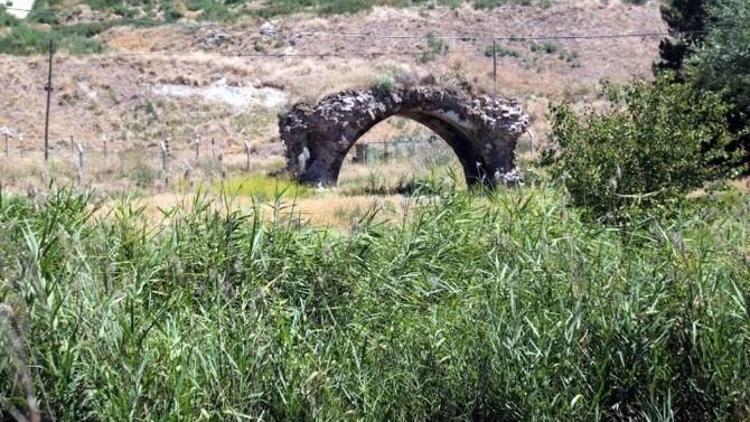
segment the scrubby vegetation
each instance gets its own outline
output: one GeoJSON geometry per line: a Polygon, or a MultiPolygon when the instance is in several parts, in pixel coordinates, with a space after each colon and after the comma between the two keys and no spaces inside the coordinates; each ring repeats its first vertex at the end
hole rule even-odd
{"type": "Polygon", "coordinates": [[[0,408],[24,412],[34,396],[41,414],[63,420],[258,417],[273,419],[440,419],[453,417],[492,420],[631,418],[706,420],[747,418],[750,402],[750,336],[748,250],[748,199],[730,194],[700,200],[668,220],[646,222],[636,231],[617,230],[583,221],[552,188],[528,188],[486,197],[450,192],[421,204],[404,224],[380,225],[366,214],[350,235],[300,225],[278,204],[273,219],[264,223],[258,211],[241,214],[197,198],[187,211],[167,213],[163,225],[153,225],[125,202],[103,219],[93,219],[92,199],[56,189],[44,201],[32,202],[2,195],[0,203],[1,311],[0,364],[0,408]]]}
{"type": "Polygon", "coordinates": [[[635,82],[625,87],[606,87],[611,101],[610,109],[602,113],[589,110],[582,117],[565,104],[552,107],[552,140],[560,149],[558,156],[547,157],[553,161],[553,174],[563,180],[574,203],[591,211],[594,216],[617,220],[634,209],[650,209],[683,198],[685,194],[727,175],[726,166],[712,165],[717,162],[732,163],[739,160],[726,150],[733,139],[727,128],[726,117],[729,107],[723,103],[718,95],[697,91],[692,85],[675,83],[671,77],[663,76],[654,83],[635,82]]]}

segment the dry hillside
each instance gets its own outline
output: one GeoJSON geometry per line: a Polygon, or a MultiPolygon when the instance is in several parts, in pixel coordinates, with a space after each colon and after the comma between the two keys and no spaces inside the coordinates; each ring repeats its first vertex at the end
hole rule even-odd
{"type": "MultiPolygon", "coordinates": [[[[197,135],[214,136],[230,142],[248,138],[255,143],[264,143],[274,139],[275,113],[289,101],[312,100],[336,90],[370,84],[379,77],[408,70],[433,73],[440,83],[468,82],[479,91],[492,91],[491,41],[471,36],[503,35],[522,36],[564,34],[568,35],[657,32],[665,30],[655,6],[588,3],[560,4],[547,8],[508,6],[489,11],[460,8],[405,9],[377,8],[370,13],[325,18],[303,15],[276,17],[270,21],[277,32],[272,35],[261,35],[262,20],[251,19],[227,27],[170,25],[144,29],[116,27],[101,35],[108,49],[106,54],[90,56],[57,55],[54,65],[54,90],[51,126],[52,137],[58,141],[72,136],[90,143],[105,134],[122,141],[123,146],[145,146],[167,136],[186,142],[197,135]],[[410,39],[383,39],[376,36],[402,34],[466,35],[465,39],[438,40],[410,39]],[[343,38],[339,34],[368,34],[374,38],[343,38]],[[377,56],[357,57],[364,53],[385,53],[377,56]],[[285,54],[293,57],[263,56],[267,54],[285,54]],[[306,56],[315,54],[334,54],[326,57],[306,56]]],[[[530,41],[501,41],[497,89],[501,94],[523,98],[538,121],[543,117],[546,98],[591,99],[600,80],[620,81],[648,75],[659,39],[634,37],[622,39],[530,41]]],[[[44,57],[2,56],[0,124],[25,133],[27,139],[38,139],[43,132],[44,88],[47,68],[44,57]]],[[[39,147],[30,142],[26,148],[39,147]]]]}

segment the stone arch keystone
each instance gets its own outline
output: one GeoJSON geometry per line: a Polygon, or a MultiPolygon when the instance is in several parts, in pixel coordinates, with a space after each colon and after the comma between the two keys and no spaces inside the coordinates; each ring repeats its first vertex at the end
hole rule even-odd
{"type": "Polygon", "coordinates": [[[279,118],[280,136],[286,147],[288,172],[299,181],[324,186],[336,185],[341,167],[348,152],[361,136],[378,123],[392,116],[400,116],[417,121],[437,134],[451,147],[460,162],[469,185],[483,184],[493,186],[500,182],[514,183],[519,175],[515,167],[515,148],[519,138],[529,126],[529,118],[518,102],[489,96],[471,96],[451,90],[432,87],[349,90],[327,96],[314,106],[303,103],[296,104],[290,111],[279,118]]]}

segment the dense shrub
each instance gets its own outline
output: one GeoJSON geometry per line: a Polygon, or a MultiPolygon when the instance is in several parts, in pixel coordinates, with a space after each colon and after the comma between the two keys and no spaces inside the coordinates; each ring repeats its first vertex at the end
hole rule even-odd
{"type": "Polygon", "coordinates": [[[690,85],[673,83],[669,77],[661,77],[653,84],[636,82],[624,87],[608,87],[612,103],[610,108],[602,112],[588,110],[580,116],[568,105],[558,105],[551,108],[552,127],[551,138],[560,149],[552,167],[554,176],[562,177],[574,204],[589,209],[596,216],[619,217],[622,211],[632,206],[649,207],[676,198],[723,175],[720,169],[710,164],[716,160],[731,160],[725,149],[732,139],[727,130],[725,116],[728,107],[715,94],[699,94],[690,85]]]}

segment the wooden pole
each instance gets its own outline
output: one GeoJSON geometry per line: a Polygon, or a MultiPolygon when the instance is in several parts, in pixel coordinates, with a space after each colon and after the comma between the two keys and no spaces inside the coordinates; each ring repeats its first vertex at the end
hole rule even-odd
{"type": "Polygon", "coordinates": [[[84,151],[80,143],[77,143],[76,146],[77,157],[78,177],[79,185],[83,185],[84,181],[84,151]]]}
{"type": "Polygon", "coordinates": [[[497,95],[497,42],[494,38],[493,41],[493,95],[497,95]]]}
{"type": "Polygon", "coordinates": [[[227,176],[227,172],[225,167],[224,164],[224,153],[220,152],[217,157],[220,165],[220,169],[221,175],[222,180],[226,180],[227,176]]]}
{"type": "Polygon", "coordinates": [[[164,142],[160,142],[160,165],[161,171],[164,177],[164,181],[165,185],[169,186],[168,163],[168,153],[167,148],[164,142]]]}
{"type": "Polygon", "coordinates": [[[167,173],[168,161],[168,154],[166,146],[164,142],[160,142],[160,168],[163,173],[167,173]]]}
{"type": "Polygon", "coordinates": [[[362,143],[359,143],[355,144],[355,154],[354,161],[357,163],[361,164],[365,164],[366,163],[365,152],[366,148],[366,144],[362,143]]]}
{"type": "Polygon", "coordinates": [[[45,121],[44,148],[44,157],[45,161],[48,161],[49,155],[49,144],[48,140],[49,132],[49,121],[51,98],[53,88],[52,85],[52,69],[53,57],[54,45],[52,40],[50,40],[49,47],[48,83],[45,87],[47,94],[45,121]]]}
{"type": "Polygon", "coordinates": [[[251,158],[250,149],[250,144],[246,141],[244,141],[245,152],[246,156],[245,171],[249,173],[250,167],[251,158]]]}
{"type": "Polygon", "coordinates": [[[5,133],[4,136],[5,142],[5,146],[4,150],[5,152],[5,156],[8,157],[9,155],[9,137],[8,133],[5,133]]]}
{"type": "Polygon", "coordinates": [[[214,159],[217,158],[217,154],[216,150],[215,139],[213,138],[211,138],[212,156],[214,159]]]}
{"type": "Polygon", "coordinates": [[[108,135],[104,134],[102,136],[102,151],[105,158],[109,157],[108,156],[108,141],[107,136],[108,135]]]}
{"type": "Polygon", "coordinates": [[[200,149],[201,141],[200,137],[197,137],[195,143],[194,148],[195,146],[195,159],[198,160],[199,160],[200,156],[200,149]]]}

